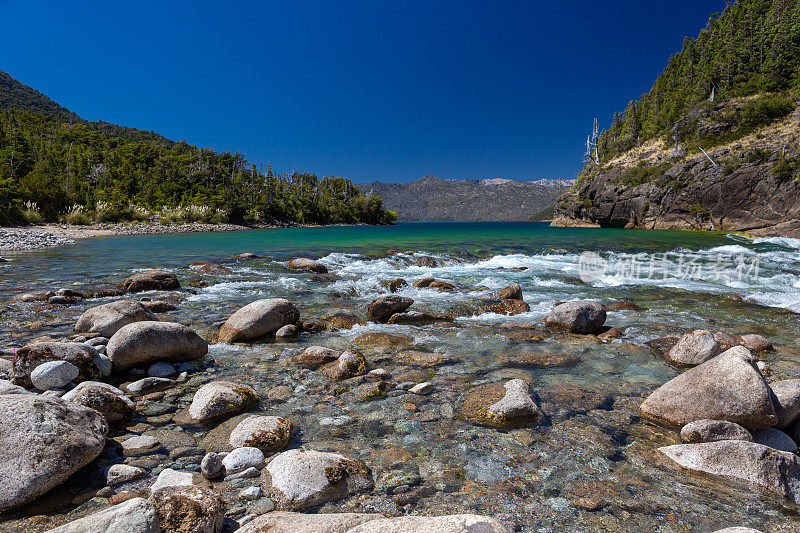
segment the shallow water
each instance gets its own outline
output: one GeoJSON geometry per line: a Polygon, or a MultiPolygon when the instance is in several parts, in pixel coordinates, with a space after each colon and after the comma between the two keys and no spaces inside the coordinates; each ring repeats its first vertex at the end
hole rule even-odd
{"type": "MultiPolygon", "coordinates": [[[[398,513],[476,512],[498,516],[526,531],[708,531],[732,525],[800,527],[796,508],[750,487],[690,475],[662,462],[655,448],[679,441],[676,433],[639,419],[636,408],[648,393],[678,373],[643,345],[646,340],[696,327],[735,334],[758,333],[769,337],[779,350],[766,358],[772,369],[771,380],[799,376],[800,346],[796,333],[800,308],[800,241],[789,239],[752,239],[718,233],[550,228],[540,223],[488,223],[484,224],[404,224],[388,227],[332,227],[223,233],[116,237],[82,241],[69,247],[7,255],[13,262],[0,264],[0,301],[11,301],[13,294],[30,290],[117,283],[132,272],[146,267],[175,269],[184,285],[208,282],[163,318],[189,324],[210,338],[221,320],[243,305],[258,298],[285,297],[297,304],[304,320],[343,310],[363,315],[370,300],[387,292],[381,282],[400,277],[410,282],[429,275],[457,286],[453,293],[404,286],[398,293],[415,299],[414,309],[458,315],[453,326],[402,326],[370,324],[343,331],[304,335],[294,343],[275,342],[244,346],[212,345],[206,366],[189,381],[184,394],[141,404],[142,421],[160,429],[180,429],[166,415],[188,404],[193,391],[203,383],[223,377],[249,382],[265,395],[281,385],[293,389],[291,398],[265,400],[260,411],[290,417],[299,429],[291,445],[345,452],[364,459],[373,471],[378,485],[372,494],[328,505],[330,509],[398,513]],[[430,380],[435,390],[425,397],[394,390],[384,398],[363,402],[353,391],[361,380],[332,385],[315,372],[296,368],[289,356],[312,343],[341,349],[368,331],[409,336],[410,348],[447,355],[452,361],[431,369],[397,363],[398,347],[368,346],[363,350],[373,368],[387,368],[395,382],[430,380]],[[547,417],[533,427],[506,431],[476,426],[460,419],[459,406],[467,391],[477,384],[497,382],[514,376],[529,380],[547,417]],[[625,336],[611,343],[567,335],[543,336],[523,322],[542,320],[556,302],[582,298],[636,302],[643,310],[610,312],[606,324],[625,329],[625,336]],[[480,313],[480,303],[490,291],[518,282],[531,311],[514,317],[480,313]],[[572,366],[552,368],[515,368],[502,358],[525,350],[570,355],[572,366]],[[311,274],[286,270],[283,262],[297,253],[314,253],[341,280],[316,282],[311,274]],[[233,273],[220,276],[200,276],[187,266],[193,260],[217,261],[245,251],[258,253],[259,260],[224,263],[233,273]],[[610,268],[586,283],[579,278],[579,256],[586,251],[597,252],[610,268]],[[416,265],[425,255],[437,260],[435,268],[416,265]],[[638,267],[635,278],[614,275],[638,267]],[[386,257],[389,247],[402,252],[386,257]]],[[[1,343],[43,336],[65,337],[81,312],[103,300],[92,300],[67,309],[16,303],[4,307],[1,343]]],[[[214,445],[214,432],[192,428],[173,432],[205,449],[214,445]]],[[[165,457],[159,466],[194,468],[193,464],[165,457]]]]}

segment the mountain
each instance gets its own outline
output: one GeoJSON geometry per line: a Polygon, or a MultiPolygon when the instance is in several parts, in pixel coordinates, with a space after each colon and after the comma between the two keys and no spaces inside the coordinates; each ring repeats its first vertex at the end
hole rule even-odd
{"type": "Polygon", "coordinates": [[[442,179],[431,175],[427,175],[411,183],[388,183],[376,182],[356,185],[363,193],[380,197],[386,207],[396,213],[402,222],[459,222],[482,221],[524,221],[539,218],[540,213],[552,205],[556,197],[573,183],[568,180],[543,180],[524,182],[498,178],[477,180],[459,179],[442,179]]]}
{"type": "Polygon", "coordinates": [[[612,117],[611,126],[599,134],[596,149],[578,178],[575,187],[558,199],[553,225],[654,228],[740,230],[756,234],[800,236],[800,19],[800,0],[738,0],[713,17],[695,39],[685,39],[681,51],[673,55],[649,92],[612,117]]]}
{"type": "Polygon", "coordinates": [[[0,71],[0,222],[40,222],[46,220],[61,220],[74,223],[138,220],[267,223],[388,223],[397,218],[382,207],[380,198],[363,195],[349,180],[333,176],[322,178],[307,173],[279,174],[260,170],[239,153],[219,152],[168,139],[151,131],[85,120],[41,93],[0,71]]]}

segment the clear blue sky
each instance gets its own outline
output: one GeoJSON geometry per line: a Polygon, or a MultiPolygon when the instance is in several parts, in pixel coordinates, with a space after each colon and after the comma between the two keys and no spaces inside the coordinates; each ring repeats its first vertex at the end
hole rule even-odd
{"type": "Polygon", "coordinates": [[[659,4],[629,0],[583,1],[385,1],[177,2],[49,2],[0,0],[0,68],[84,117],[141,128],[219,150],[242,151],[252,162],[269,163],[278,171],[302,170],[348,177],[355,181],[409,181],[431,172],[442,177],[502,177],[520,179],[575,176],[581,166],[582,145],[595,115],[605,127],[613,112],[646,91],[686,35],[695,36],[712,14],[725,8],[722,0],[679,0],[659,4]]]}

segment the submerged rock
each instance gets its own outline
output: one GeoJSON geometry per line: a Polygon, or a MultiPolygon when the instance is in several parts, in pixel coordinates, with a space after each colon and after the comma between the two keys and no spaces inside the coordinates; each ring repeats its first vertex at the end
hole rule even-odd
{"type": "Polygon", "coordinates": [[[468,421],[479,424],[502,428],[526,426],[536,422],[542,414],[539,408],[531,397],[528,384],[520,379],[513,379],[503,384],[492,384],[479,386],[470,390],[466,397],[462,406],[462,414],[468,421]]]}
{"type": "Polygon", "coordinates": [[[530,310],[530,306],[522,300],[516,299],[505,299],[486,304],[481,307],[481,313],[493,313],[512,316],[527,312],[530,310]]]}
{"type": "Polygon", "coordinates": [[[301,449],[283,452],[275,456],[262,472],[261,488],[275,501],[277,509],[300,509],[319,505],[344,498],[350,495],[372,489],[374,484],[370,470],[363,462],[340,454],[301,449]]]}
{"type": "Polygon", "coordinates": [[[444,322],[453,322],[455,318],[451,315],[445,314],[436,314],[418,311],[408,311],[400,313],[396,313],[391,316],[388,321],[389,324],[404,325],[420,325],[444,322]]]}
{"type": "Polygon", "coordinates": [[[669,425],[682,426],[693,421],[703,419],[725,420],[739,424],[749,429],[773,426],[777,421],[769,387],[755,365],[755,360],[748,350],[742,347],[734,347],[712,359],[690,369],[656,389],[641,405],[641,412],[647,417],[669,425]]]}
{"type": "Polygon", "coordinates": [[[26,345],[18,351],[13,361],[13,383],[25,387],[32,387],[30,377],[33,370],[43,363],[51,361],[66,361],[78,368],[79,372],[74,381],[78,382],[86,380],[99,380],[101,376],[100,370],[95,362],[96,349],[81,343],[39,342],[26,345]]]}
{"type": "Polygon", "coordinates": [[[85,311],[79,318],[74,329],[75,333],[95,332],[104,337],[109,338],[121,328],[131,323],[142,321],[158,321],[157,317],[141,303],[131,300],[119,300],[91,308],[85,311]]]}
{"type": "Polygon", "coordinates": [[[240,529],[238,533],[455,533],[508,533],[512,531],[499,521],[489,517],[468,514],[437,516],[414,516],[386,517],[382,514],[337,513],[311,514],[278,511],[261,515],[240,529]]]}
{"type": "Polygon", "coordinates": [[[387,322],[395,313],[401,313],[410,307],[415,302],[411,298],[395,295],[386,295],[374,299],[367,309],[367,313],[368,319],[374,322],[383,323],[387,322]]]}
{"type": "Polygon", "coordinates": [[[753,436],[748,430],[738,424],[722,420],[701,419],[686,424],[681,430],[680,434],[681,438],[684,443],[710,442],[725,440],[736,440],[753,441],[753,436]]]}
{"type": "Polygon", "coordinates": [[[0,511],[20,506],[47,492],[97,457],[103,450],[109,425],[100,413],[92,409],[71,403],[32,394],[0,394],[0,410],[4,418],[0,430],[0,511]]]}
{"type": "Polygon", "coordinates": [[[355,314],[342,311],[323,316],[323,318],[335,328],[342,329],[350,329],[356,325],[366,325],[366,321],[357,315],[355,314]]]}
{"type": "Polygon", "coordinates": [[[312,533],[348,533],[352,528],[369,521],[384,518],[383,514],[339,513],[311,514],[282,511],[276,511],[260,515],[239,529],[237,533],[299,533],[303,532],[312,533]]]}
{"type": "Polygon", "coordinates": [[[226,509],[226,504],[221,497],[211,490],[195,486],[173,486],[163,488],[153,492],[149,499],[156,511],[162,530],[166,533],[172,532],[179,533],[221,533],[226,509]]]}
{"type": "Polygon", "coordinates": [[[573,301],[557,305],[546,319],[545,324],[550,328],[566,330],[572,333],[581,334],[591,334],[599,332],[604,324],[606,319],[606,312],[604,307],[599,303],[592,301],[573,301]]]}
{"type": "Polygon", "coordinates": [[[336,361],[327,364],[322,367],[322,372],[325,377],[334,381],[339,381],[366,374],[368,367],[365,357],[358,350],[348,350],[340,355],[336,361]]]}
{"type": "Polygon", "coordinates": [[[756,484],[772,492],[780,495],[796,503],[800,503],[800,458],[794,454],[780,451],[757,443],[738,440],[721,441],[695,444],[682,444],[663,447],[658,450],[681,466],[690,470],[744,481],[756,484]]]}
{"type": "Polygon", "coordinates": [[[704,330],[694,330],[681,336],[676,344],[669,351],[665,357],[667,361],[675,365],[688,366],[695,366],[704,362],[720,354],[722,351],[721,345],[711,332],[704,330]]]}
{"type": "Polygon", "coordinates": [[[91,408],[99,412],[111,423],[118,423],[130,417],[134,411],[136,405],[120,389],[105,383],[93,381],[85,381],[63,395],[61,399],[91,408]]]}
{"type": "Polygon", "coordinates": [[[220,380],[222,381],[214,381],[203,386],[195,393],[188,412],[191,418],[200,422],[205,422],[219,418],[233,415],[251,408],[258,403],[258,397],[256,391],[249,385],[220,380]]]}
{"type": "Polygon", "coordinates": [[[338,359],[343,352],[320,346],[310,346],[301,353],[294,356],[293,360],[296,364],[305,368],[315,369],[325,364],[329,363],[338,359]]]}
{"type": "Polygon", "coordinates": [[[396,349],[408,346],[414,343],[413,338],[403,335],[394,335],[386,333],[374,332],[376,333],[365,333],[355,338],[351,343],[353,346],[364,347],[375,347],[385,349],[396,349]]]}
{"type": "Polygon", "coordinates": [[[129,292],[139,292],[153,290],[172,290],[180,288],[180,285],[176,275],[171,272],[159,270],[149,270],[137,273],[127,278],[122,285],[123,289],[129,292]]]}
{"type": "Polygon", "coordinates": [[[497,294],[498,299],[502,300],[506,299],[523,300],[522,290],[519,284],[513,283],[505,288],[498,291],[497,294]]]}
{"type": "Polygon", "coordinates": [[[290,260],[287,264],[288,268],[295,270],[306,270],[321,274],[325,274],[328,273],[328,268],[318,261],[311,259],[302,257],[298,257],[290,260]]]}
{"type": "Polygon", "coordinates": [[[208,343],[193,330],[181,324],[169,322],[152,322],[148,321],[129,324],[123,327],[114,334],[107,345],[107,355],[111,359],[114,371],[119,372],[138,365],[144,365],[158,361],[184,362],[205,356],[208,351],[208,343]]]}
{"type": "Polygon", "coordinates": [[[155,508],[145,498],[133,498],[51,530],[47,533],[160,533],[161,530],[155,508]]]}
{"type": "Polygon", "coordinates": [[[300,318],[299,310],[288,300],[275,298],[258,300],[249,304],[235,312],[225,323],[219,331],[219,341],[228,343],[252,341],[273,334],[284,326],[297,323],[300,318]]]}
{"type": "Polygon", "coordinates": [[[292,423],[287,419],[275,416],[253,415],[242,420],[232,431],[229,438],[230,445],[235,448],[244,447],[255,447],[266,453],[278,451],[287,446],[292,434],[292,423]]]}
{"type": "Polygon", "coordinates": [[[580,358],[574,355],[563,353],[535,352],[521,352],[504,355],[497,358],[497,363],[501,366],[517,368],[546,368],[565,367],[574,365],[580,362],[580,358]]]}

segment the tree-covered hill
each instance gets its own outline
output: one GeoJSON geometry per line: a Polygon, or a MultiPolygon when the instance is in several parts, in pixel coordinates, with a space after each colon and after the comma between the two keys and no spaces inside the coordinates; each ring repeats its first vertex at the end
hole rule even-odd
{"type": "Polygon", "coordinates": [[[60,220],[76,223],[146,219],[260,223],[281,222],[316,223],[390,223],[396,217],[383,209],[380,198],[364,195],[347,179],[333,176],[322,178],[306,173],[278,174],[249,163],[242,154],[222,153],[167,139],[155,133],[101,122],[88,122],[34,90],[0,71],[0,222],[60,220]]]}

